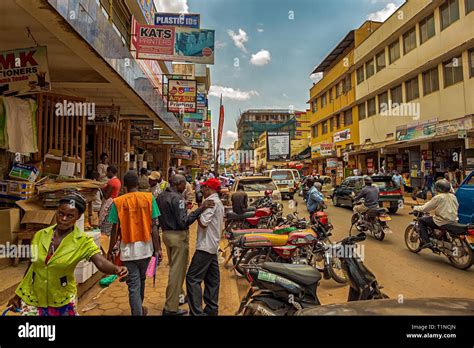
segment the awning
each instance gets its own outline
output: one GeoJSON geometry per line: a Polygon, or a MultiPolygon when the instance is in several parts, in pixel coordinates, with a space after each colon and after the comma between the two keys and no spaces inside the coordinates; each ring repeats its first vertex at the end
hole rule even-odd
{"type": "Polygon", "coordinates": [[[298,154],[294,156],[293,155],[293,159],[298,161],[307,159],[311,158],[311,147],[308,147],[302,151],[298,154]]]}

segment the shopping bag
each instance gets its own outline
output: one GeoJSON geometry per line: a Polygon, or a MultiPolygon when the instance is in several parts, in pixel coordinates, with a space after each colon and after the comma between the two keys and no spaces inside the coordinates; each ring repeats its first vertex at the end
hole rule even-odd
{"type": "Polygon", "coordinates": [[[154,276],[156,272],[156,268],[157,262],[155,261],[157,261],[155,256],[153,256],[150,261],[146,272],[146,276],[150,278],[154,276]]]}

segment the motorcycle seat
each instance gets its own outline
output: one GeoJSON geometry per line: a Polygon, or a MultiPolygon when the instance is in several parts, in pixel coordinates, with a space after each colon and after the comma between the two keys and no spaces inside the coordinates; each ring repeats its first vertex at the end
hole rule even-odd
{"type": "Polygon", "coordinates": [[[248,212],[243,213],[245,214],[236,214],[235,212],[231,211],[226,214],[226,218],[229,220],[241,220],[252,217],[256,214],[255,213],[254,211],[248,212]]]}
{"type": "Polygon", "coordinates": [[[291,264],[278,263],[270,262],[266,262],[262,264],[262,268],[273,273],[293,281],[301,285],[308,286],[314,285],[321,280],[321,276],[320,272],[316,269],[312,267],[307,265],[291,264]]]}
{"type": "Polygon", "coordinates": [[[462,224],[455,222],[447,224],[446,224],[441,227],[442,229],[446,230],[455,234],[465,234],[467,230],[468,225],[462,224]]]}
{"type": "Polygon", "coordinates": [[[388,210],[384,208],[372,208],[374,209],[369,209],[366,213],[368,216],[375,217],[379,215],[379,214],[388,213],[388,210]]]}

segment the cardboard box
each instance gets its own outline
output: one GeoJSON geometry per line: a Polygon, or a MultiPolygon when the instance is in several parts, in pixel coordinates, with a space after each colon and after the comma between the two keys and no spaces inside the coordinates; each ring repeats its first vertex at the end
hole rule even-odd
{"type": "Polygon", "coordinates": [[[52,225],[56,223],[55,217],[56,213],[56,210],[50,210],[44,209],[42,205],[39,201],[35,200],[28,200],[24,201],[15,202],[19,207],[25,211],[24,215],[21,221],[22,224],[26,224],[26,228],[37,229],[41,229],[52,225]]]}
{"type": "Polygon", "coordinates": [[[14,236],[13,232],[20,230],[20,209],[16,208],[11,208],[9,209],[0,209],[0,244],[4,244],[7,242],[14,242],[14,236]]]}
{"type": "Polygon", "coordinates": [[[35,167],[33,166],[20,163],[15,163],[17,164],[14,164],[9,174],[9,177],[13,179],[23,180],[27,180],[31,182],[37,181],[36,180],[39,175],[39,170],[35,167]]]}
{"type": "Polygon", "coordinates": [[[61,167],[62,159],[62,157],[56,156],[54,156],[50,154],[46,154],[45,156],[44,163],[44,173],[46,174],[55,175],[59,175],[61,167]]]}
{"type": "Polygon", "coordinates": [[[60,167],[59,175],[61,176],[72,177],[74,176],[75,172],[76,163],[62,161],[60,167]]]}

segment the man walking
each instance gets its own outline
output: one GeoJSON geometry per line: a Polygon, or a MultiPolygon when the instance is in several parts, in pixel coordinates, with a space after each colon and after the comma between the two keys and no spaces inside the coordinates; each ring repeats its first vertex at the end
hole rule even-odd
{"type": "Polygon", "coordinates": [[[218,300],[220,280],[220,275],[218,261],[218,253],[224,216],[224,207],[219,198],[218,193],[220,186],[220,180],[213,178],[201,184],[201,188],[206,202],[213,201],[215,205],[212,209],[207,210],[199,217],[198,224],[196,250],[187,273],[186,281],[189,308],[192,316],[211,315],[218,315],[218,300]],[[202,300],[203,298],[201,285],[204,280],[204,302],[206,307],[202,310],[202,300]]]}
{"type": "Polygon", "coordinates": [[[158,231],[158,218],[160,214],[156,201],[150,192],[139,192],[139,177],[135,172],[131,171],[124,176],[124,185],[128,193],[114,199],[108,217],[108,221],[113,224],[109,248],[109,256],[111,256],[118,232],[121,241],[120,246],[120,259],[128,270],[129,274],[126,281],[128,286],[129,294],[129,301],[131,309],[131,315],[136,316],[146,315],[147,311],[143,304],[145,289],[146,271],[151,257],[154,253],[156,258],[161,260],[161,252],[160,239],[158,231]],[[120,222],[120,230],[117,232],[117,226],[120,222]]]}
{"type": "Polygon", "coordinates": [[[189,227],[206,209],[215,207],[215,203],[209,200],[203,203],[203,205],[188,215],[187,213],[186,204],[183,193],[186,188],[186,180],[184,176],[180,174],[176,174],[170,180],[171,187],[168,188],[159,195],[157,200],[158,206],[162,214],[159,219],[161,227],[163,231],[163,240],[167,248],[167,252],[169,264],[169,274],[168,283],[166,291],[166,300],[162,315],[183,315],[188,313],[184,310],[179,310],[179,298],[183,291],[182,291],[188,263],[189,251],[189,227]]]}
{"type": "Polygon", "coordinates": [[[162,179],[161,173],[157,171],[152,171],[150,175],[148,177],[148,181],[150,186],[150,190],[155,198],[156,200],[158,196],[158,195],[162,193],[168,186],[168,183],[162,179]]]}

